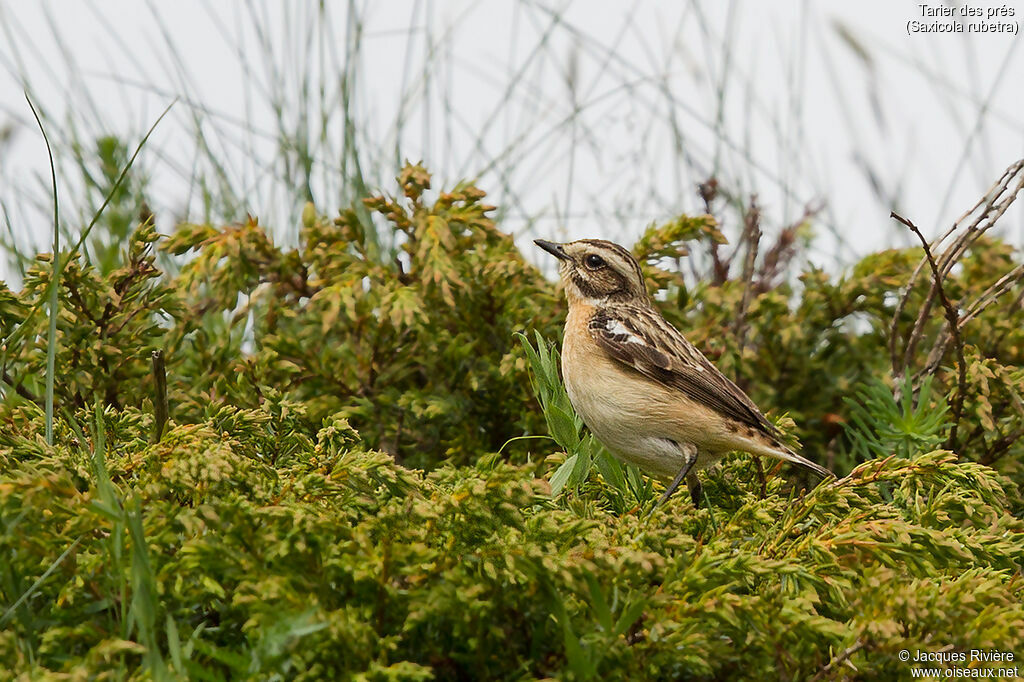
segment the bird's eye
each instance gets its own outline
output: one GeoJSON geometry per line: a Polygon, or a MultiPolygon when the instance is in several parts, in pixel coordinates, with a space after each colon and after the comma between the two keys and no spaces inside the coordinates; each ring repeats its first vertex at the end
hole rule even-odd
{"type": "Polygon", "coordinates": [[[588,254],[584,260],[585,264],[588,268],[595,269],[599,268],[605,265],[604,259],[598,255],[594,254],[588,254]]]}

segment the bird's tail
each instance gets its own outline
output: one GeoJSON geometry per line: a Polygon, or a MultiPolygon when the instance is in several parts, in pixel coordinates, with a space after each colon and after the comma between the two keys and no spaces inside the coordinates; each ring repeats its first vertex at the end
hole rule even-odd
{"type": "Polygon", "coordinates": [[[787,452],[788,457],[784,458],[788,461],[798,464],[812,471],[824,479],[831,478],[835,478],[835,474],[828,469],[809,460],[802,456],[792,452],[787,452]]]}
{"type": "Polygon", "coordinates": [[[757,454],[761,454],[773,457],[782,460],[798,464],[812,471],[822,478],[834,478],[835,474],[828,469],[807,459],[784,446],[771,447],[763,446],[753,451],[757,454]]]}

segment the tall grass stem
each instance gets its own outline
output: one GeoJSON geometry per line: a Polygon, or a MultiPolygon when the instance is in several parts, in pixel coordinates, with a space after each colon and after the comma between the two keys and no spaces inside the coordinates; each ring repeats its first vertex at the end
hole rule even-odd
{"type": "Polygon", "coordinates": [[[45,383],[45,437],[48,445],[53,445],[53,419],[56,340],[58,308],[58,286],[63,269],[58,267],[60,240],[58,198],[55,166],[51,146],[41,119],[27,91],[24,94],[43,137],[47,150],[50,168],[53,206],[53,244],[51,260],[51,277],[48,286],[48,308],[47,359],[45,383]]]}

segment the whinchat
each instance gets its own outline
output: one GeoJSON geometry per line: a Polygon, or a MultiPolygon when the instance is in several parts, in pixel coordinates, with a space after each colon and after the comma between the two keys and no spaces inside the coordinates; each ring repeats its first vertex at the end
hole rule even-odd
{"type": "Polygon", "coordinates": [[[792,451],[780,441],[781,434],[743,391],[727,378],[672,326],[652,304],[639,263],[627,249],[606,240],[587,239],[561,244],[537,239],[534,243],[560,260],[560,273],[569,306],[560,363],[570,402],[594,435],[617,457],[664,481],[668,487],[661,499],[666,500],[685,478],[697,505],[700,487],[695,473],[730,451],[737,450],[800,464],[823,477],[832,476],[831,472],[792,451]]]}

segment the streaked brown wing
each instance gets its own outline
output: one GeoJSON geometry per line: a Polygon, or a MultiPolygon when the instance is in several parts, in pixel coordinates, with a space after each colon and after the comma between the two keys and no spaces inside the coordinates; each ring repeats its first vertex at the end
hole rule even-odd
{"type": "Polygon", "coordinates": [[[745,393],[726,377],[656,311],[645,307],[624,305],[597,311],[589,323],[590,332],[601,347],[609,356],[649,378],[675,390],[723,415],[756,428],[774,437],[778,432],[745,393]]]}

